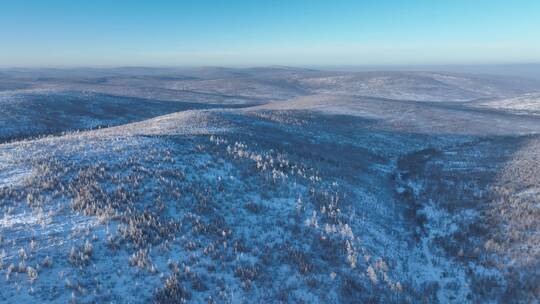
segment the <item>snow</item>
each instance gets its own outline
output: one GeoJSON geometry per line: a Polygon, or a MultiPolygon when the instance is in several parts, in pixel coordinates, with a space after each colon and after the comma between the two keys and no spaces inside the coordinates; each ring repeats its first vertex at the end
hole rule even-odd
{"type": "Polygon", "coordinates": [[[504,106],[531,112],[535,96],[530,87],[499,78],[439,73],[349,73],[277,68],[253,69],[205,69],[160,72],[152,70],[137,78],[122,70],[113,77],[104,71],[100,79],[74,79],[58,75],[45,83],[36,80],[33,88],[0,93],[1,110],[17,119],[2,116],[1,135],[10,140],[0,145],[0,302],[192,302],[196,303],[291,302],[320,303],[379,302],[501,302],[510,295],[525,301],[532,299],[534,291],[522,286],[536,286],[537,280],[525,267],[536,267],[540,253],[534,245],[537,238],[538,185],[538,137],[540,122],[536,116],[518,117],[504,106]],[[64,126],[31,124],[46,118],[49,105],[60,104],[64,126]],[[486,97],[504,101],[496,111],[480,109],[481,101],[473,99],[486,97]],[[91,102],[91,115],[76,115],[84,106],[91,102]],[[232,102],[245,108],[224,108],[232,102]],[[28,111],[27,105],[37,105],[38,111],[28,111]]]}
{"type": "Polygon", "coordinates": [[[490,100],[477,103],[474,104],[474,106],[482,108],[494,109],[500,111],[506,111],[514,114],[523,115],[540,115],[540,93],[530,93],[511,98],[490,100]]]}

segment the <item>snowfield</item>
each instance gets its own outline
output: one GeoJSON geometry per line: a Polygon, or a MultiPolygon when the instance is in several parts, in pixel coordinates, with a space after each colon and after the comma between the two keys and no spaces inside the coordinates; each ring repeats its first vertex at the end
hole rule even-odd
{"type": "Polygon", "coordinates": [[[347,73],[274,67],[245,69],[204,68],[198,69],[120,69],[48,71],[4,70],[0,100],[0,302],[17,303],[461,303],[498,302],[536,303],[540,301],[540,206],[540,119],[533,104],[540,91],[540,83],[505,77],[418,72],[347,73]]]}
{"type": "Polygon", "coordinates": [[[522,115],[540,115],[540,93],[530,93],[510,98],[484,101],[479,102],[473,105],[481,108],[493,109],[500,111],[504,111],[522,115]]]}

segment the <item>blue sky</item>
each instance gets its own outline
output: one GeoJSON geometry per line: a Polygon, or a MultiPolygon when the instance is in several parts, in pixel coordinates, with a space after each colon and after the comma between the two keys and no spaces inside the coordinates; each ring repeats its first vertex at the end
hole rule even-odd
{"type": "Polygon", "coordinates": [[[9,1],[0,2],[0,66],[8,67],[23,66],[57,67],[70,66],[123,66],[127,65],[172,66],[220,65],[225,66],[281,65],[311,66],[338,65],[391,65],[516,63],[540,62],[540,0],[534,0],[394,0],[363,1],[359,0],[283,0],[265,1],[231,0],[227,1],[105,0],[80,1],[72,0],[37,0],[9,1]]]}

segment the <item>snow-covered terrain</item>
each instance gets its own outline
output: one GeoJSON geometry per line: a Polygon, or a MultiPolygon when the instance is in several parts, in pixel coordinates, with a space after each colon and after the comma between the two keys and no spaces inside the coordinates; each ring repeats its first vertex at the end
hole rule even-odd
{"type": "Polygon", "coordinates": [[[540,93],[530,93],[518,96],[509,98],[489,100],[482,100],[477,102],[472,105],[479,108],[491,109],[499,111],[510,112],[515,114],[526,115],[540,115],[540,93]]]}
{"type": "Polygon", "coordinates": [[[144,120],[170,113],[188,110],[221,107],[230,107],[234,105],[221,105],[201,103],[154,100],[110,95],[81,91],[34,90],[29,91],[20,91],[0,93],[0,142],[4,141],[59,133],[69,131],[94,129],[120,125],[131,122],[144,120]]]}
{"type": "Polygon", "coordinates": [[[413,72],[346,73],[275,67],[244,69],[204,68],[197,69],[3,70],[0,107],[0,302],[13,303],[185,303],[451,303],[510,302],[533,303],[540,301],[539,201],[540,189],[540,118],[534,107],[521,103],[538,95],[540,84],[533,81],[495,76],[413,72]]]}

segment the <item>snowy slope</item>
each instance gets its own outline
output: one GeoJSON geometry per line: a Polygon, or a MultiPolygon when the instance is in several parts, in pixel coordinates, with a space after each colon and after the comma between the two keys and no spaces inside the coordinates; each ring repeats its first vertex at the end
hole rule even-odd
{"type": "Polygon", "coordinates": [[[504,111],[521,115],[540,115],[540,93],[528,93],[530,94],[521,95],[516,97],[510,98],[481,101],[472,105],[473,106],[481,108],[498,110],[499,111],[504,111]]]}
{"type": "Polygon", "coordinates": [[[402,132],[412,132],[428,134],[494,135],[523,134],[535,133],[540,131],[540,127],[538,118],[513,115],[506,113],[495,113],[491,111],[479,111],[471,110],[468,103],[456,106],[440,103],[417,102],[365,97],[359,97],[344,95],[318,94],[244,109],[243,111],[262,110],[314,111],[321,114],[344,115],[351,115],[373,120],[379,127],[402,132]]]}
{"type": "Polygon", "coordinates": [[[53,134],[70,131],[92,129],[118,125],[150,118],[183,110],[217,107],[223,107],[219,105],[155,100],[150,100],[139,98],[113,96],[89,92],[69,91],[59,91],[55,89],[48,90],[37,90],[9,92],[0,93],[0,142],[17,139],[53,134]]]}
{"type": "Polygon", "coordinates": [[[59,72],[46,84],[34,81],[40,89],[14,89],[1,94],[3,133],[22,137],[0,146],[0,302],[43,303],[87,302],[142,303],[240,303],[263,302],[319,303],[427,303],[538,302],[538,267],[540,259],[536,246],[540,228],[537,218],[540,117],[476,107],[480,101],[459,103],[455,99],[497,94],[509,88],[507,83],[486,81],[496,88],[489,91],[476,78],[469,80],[439,73],[374,73],[342,79],[334,73],[276,67],[256,69],[226,69],[212,68],[172,71],[137,69],[142,76],[131,78],[133,70],[71,71],[78,83],[59,72]],[[129,97],[142,91],[149,96],[164,93],[163,88],[184,82],[199,94],[211,94],[222,106],[213,105],[202,99],[187,103],[129,97]],[[243,108],[222,108],[234,98],[258,104],[243,108]],[[101,84],[80,83],[83,75],[108,78],[101,84]],[[66,85],[72,88],[91,87],[93,92],[63,91],[66,85]],[[115,96],[97,93],[103,89],[117,90],[115,96]],[[148,79],[151,88],[140,89],[139,85],[148,79]],[[396,95],[400,90],[413,101],[396,95]]]}
{"type": "Polygon", "coordinates": [[[539,87],[535,81],[517,81],[511,78],[469,75],[465,74],[450,74],[422,72],[363,72],[324,77],[305,78],[301,80],[302,85],[310,89],[312,93],[341,94],[385,98],[399,100],[432,101],[468,101],[480,98],[510,96],[526,92],[538,91],[539,87]]]}

